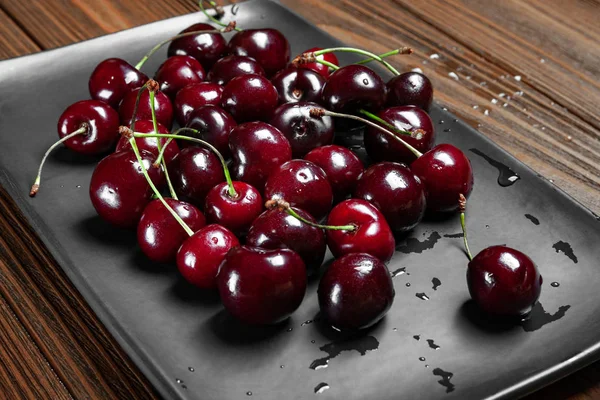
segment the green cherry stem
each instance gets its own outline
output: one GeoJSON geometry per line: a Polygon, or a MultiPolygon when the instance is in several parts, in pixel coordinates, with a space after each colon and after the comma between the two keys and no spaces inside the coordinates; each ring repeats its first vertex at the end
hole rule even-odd
{"type": "Polygon", "coordinates": [[[464,195],[460,193],[459,198],[459,207],[461,227],[463,232],[463,239],[466,253],[470,261],[472,261],[473,257],[471,253],[468,245],[466,225],[465,219],[466,205],[466,199],[464,195]]]}
{"type": "MultiPolygon", "coordinates": [[[[203,4],[204,2],[205,1],[213,7],[217,13],[218,14],[220,13],[219,12],[217,8],[218,5],[213,1],[201,0],[199,0],[198,5],[204,15],[208,18],[214,23],[220,26],[224,27],[228,27],[229,25],[224,23],[220,21],[216,18],[208,13],[203,4]]],[[[233,25],[232,30],[236,30],[236,31],[240,32],[243,30],[234,26],[233,25]]],[[[221,11],[222,13],[222,8],[221,11]]]]}
{"type": "MultiPolygon", "coordinates": [[[[397,70],[390,64],[385,60],[379,56],[371,52],[364,50],[356,48],[346,47],[335,47],[337,48],[332,48],[320,50],[311,53],[316,57],[320,55],[333,52],[347,52],[364,55],[378,61],[382,64],[395,75],[399,75],[399,71],[397,70]]],[[[412,49],[407,47],[399,49],[398,53],[404,54],[408,54],[412,53],[412,49]]]]}
{"type": "Polygon", "coordinates": [[[403,130],[399,129],[393,125],[374,114],[366,110],[360,108],[359,112],[364,115],[373,120],[378,122],[386,127],[391,130],[400,134],[405,135],[412,136],[412,133],[407,130],[411,128],[411,126],[407,124],[402,124],[405,129],[403,130]]]}
{"type": "MultiPolygon", "coordinates": [[[[400,54],[402,52],[402,48],[400,49],[395,49],[379,55],[379,57],[383,59],[384,58],[391,56],[400,54]]],[[[360,65],[369,63],[373,61],[377,61],[376,59],[372,58],[368,58],[354,63],[360,65]]]]}
{"type": "Polygon", "coordinates": [[[145,83],[138,91],[135,102],[130,125],[130,129],[134,131],[136,120],[136,118],[139,107],[140,100],[143,93],[148,87],[148,83],[145,83]]]}
{"type": "Polygon", "coordinates": [[[284,211],[291,216],[310,226],[312,226],[320,229],[331,230],[337,230],[353,232],[357,229],[356,225],[351,224],[347,225],[324,225],[312,222],[300,216],[297,212],[292,209],[289,203],[281,199],[270,199],[265,204],[265,208],[269,209],[278,208],[284,211]]]}

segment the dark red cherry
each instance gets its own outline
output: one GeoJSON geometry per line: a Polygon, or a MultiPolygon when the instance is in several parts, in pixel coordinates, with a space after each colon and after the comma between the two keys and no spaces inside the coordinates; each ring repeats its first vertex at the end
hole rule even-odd
{"type": "Polygon", "coordinates": [[[283,164],[272,172],[267,181],[265,187],[265,199],[282,199],[289,203],[291,206],[303,209],[319,220],[323,219],[332,207],[333,195],[331,187],[323,170],[316,165],[307,160],[294,159],[283,164]]]}
{"type": "Polygon", "coordinates": [[[170,57],[160,66],[155,75],[155,79],[160,83],[160,90],[173,99],[179,90],[190,84],[202,82],[205,78],[205,73],[203,67],[194,57],[185,56],[174,56],[170,57]]]}
{"type": "Polygon", "coordinates": [[[351,113],[355,113],[360,109],[364,109],[370,111],[377,111],[382,108],[385,101],[386,91],[385,84],[376,72],[365,66],[353,64],[341,68],[332,74],[323,89],[323,103],[328,110],[336,112],[351,113]]]}
{"type": "MultiPolygon", "coordinates": [[[[264,212],[254,220],[246,238],[246,244],[250,246],[268,249],[289,248],[296,252],[304,262],[309,276],[316,273],[323,262],[326,250],[326,237],[323,230],[309,225],[288,214],[286,211],[275,208],[264,212]]],[[[297,214],[313,223],[318,222],[308,213],[298,208],[292,208],[297,214]]]]}
{"type": "Polygon", "coordinates": [[[284,68],[290,60],[290,46],[288,41],[282,33],[275,29],[249,29],[236,33],[231,39],[229,43],[229,52],[234,55],[241,56],[247,56],[256,60],[263,68],[267,76],[272,76],[278,71],[284,68]]]}
{"type": "Polygon", "coordinates": [[[190,202],[198,207],[203,207],[206,196],[211,189],[216,185],[225,181],[223,167],[216,155],[208,149],[197,147],[188,147],[181,150],[177,156],[173,159],[169,168],[169,175],[177,195],[190,202]]]}
{"type": "Polygon", "coordinates": [[[346,254],[355,253],[367,253],[385,262],[390,260],[395,250],[395,241],[391,230],[382,213],[373,205],[365,200],[357,199],[348,199],[335,206],[331,211],[327,221],[327,225],[341,226],[346,225],[352,225],[356,227],[354,231],[340,230],[327,230],[328,246],[335,257],[340,257],[346,254]]]}
{"type": "Polygon", "coordinates": [[[513,316],[523,316],[529,313],[541,294],[542,277],[533,261],[522,252],[506,246],[492,246],[483,250],[469,262],[467,272],[467,280],[469,291],[473,300],[485,311],[493,314],[513,316]]]}
{"type": "Polygon", "coordinates": [[[260,215],[263,210],[263,200],[258,190],[245,182],[233,181],[233,186],[237,194],[235,197],[230,196],[227,182],[222,183],[217,185],[210,190],[206,197],[204,209],[207,218],[210,223],[215,223],[223,226],[232,231],[237,237],[241,237],[245,236],[253,221],[260,215]]]}
{"type": "Polygon", "coordinates": [[[221,102],[221,97],[224,89],[219,85],[207,82],[202,82],[200,83],[191,84],[178,91],[174,101],[174,106],[176,115],[176,119],[180,126],[184,126],[187,124],[190,114],[197,108],[207,105],[212,105],[219,106],[221,102]]]}
{"type": "MultiPolygon", "coordinates": [[[[330,74],[329,67],[317,62],[312,63],[299,64],[300,68],[312,70],[318,73],[326,79],[329,78],[330,74]]],[[[326,53],[316,57],[317,59],[327,61],[338,66],[339,66],[339,61],[336,55],[332,51],[331,53],[326,53]]],[[[305,51],[304,53],[308,53],[318,51],[323,48],[315,47],[305,51]]]]}
{"type": "Polygon", "coordinates": [[[319,147],[312,150],[303,158],[306,160],[312,162],[323,169],[331,186],[334,196],[334,202],[338,202],[344,199],[353,192],[359,177],[364,169],[362,162],[352,151],[345,147],[337,145],[329,145],[327,146],[319,147]]]}
{"type": "MultiPolygon", "coordinates": [[[[436,137],[433,122],[427,113],[421,109],[415,106],[401,106],[388,108],[378,113],[378,116],[398,129],[412,132],[411,136],[393,132],[399,137],[422,153],[426,152],[432,148],[436,137]],[[415,132],[418,128],[423,131],[415,132]]],[[[390,135],[372,127],[368,127],[365,131],[364,138],[365,149],[370,158],[376,161],[389,161],[400,162],[410,164],[417,157],[400,142],[390,137],[390,135]]]]}
{"type": "Polygon", "coordinates": [[[403,232],[413,229],[421,220],[426,210],[426,200],[424,186],[421,181],[409,168],[402,164],[390,162],[382,162],[371,166],[365,170],[359,179],[352,197],[368,201],[374,205],[381,211],[392,230],[399,232],[403,232]]]}
{"type": "Polygon", "coordinates": [[[430,80],[424,75],[418,72],[406,72],[392,78],[387,84],[388,91],[387,102],[388,106],[397,106],[414,105],[426,111],[429,111],[433,98],[433,88],[430,80]]]}
{"type": "MultiPolygon", "coordinates": [[[[166,208],[159,199],[155,199],[148,204],[144,210],[137,227],[137,236],[138,244],[143,252],[150,260],[160,263],[165,263],[174,261],[178,250],[182,244],[188,237],[185,231],[166,208]]],[[[207,224],[204,215],[195,207],[188,203],[170,198],[164,198],[167,203],[191,229],[194,233],[207,224]]]]}
{"type": "MultiPolygon", "coordinates": [[[[194,137],[204,140],[215,146],[220,153],[226,158],[230,155],[229,146],[229,134],[233,128],[237,125],[233,117],[221,108],[217,106],[208,105],[195,109],[190,115],[186,126],[199,131],[197,134],[187,131],[182,135],[194,137]]],[[[181,141],[186,146],[194,146],[194,143],[187,141],[181,141]]]]}
{"type": "Polygon", "coordinates": [[[104,101],[116,110],[122,99],[131,91],[136,88],[140,87],[146,83],[148,77],[124,60],[119,58],[111,58],[103,61],[98,64],[92,73],[88,83],[90,95],[92,99],[104,101]]]}
{"type": "MultiPolygon", "coordinates": [[[[173,107],[171,101],[164,93],[157,91],[155,94],[155,99],[154,103],[156,119],[159,123],[163,125],[168,129],[172,128],[173,118],[173,107]]],[[[139,90],[139,88],[128,93],[123,99],[119,107],[119,113],[121,124],[126,126],[130,126],[134,111],[135,105],[139,90]]],[[[150,99],[148,90],[144,89],[140,99],[136,116],[136,121],[145,120],[152,120],[150,104],[150,99]]]]}
{"type": "Polygon", "coordinates": [[[455,146],[448,144],[440,144],[424,154],[412,163],[410,167],[414,174],[418,176],[425,185],[427,201],[427,209],[434,212],[448,212],[458,209],[458,201],[460,193],[467,197],[473,189],[473,171],[469,160],[463,152],[455,146]]]}
{"type": "Polygon", "coordinates": [[[233,160],[231,171],[234,179],[246,182],[262,192],[268,176],[282,164],[291,159],[291,146],[283,134],[276,128],[264,122],[250,122],[239,125],[230,131],[229,144],[233,160]]]}
{"type": "Polygon", "coordinates": [[[278,72],[271,80],[277,91],[279,96],[279,103],[282,104],[290,102],[298,102],[302,101],[307,102],[321,103],[322,97],[322,88],[327,80],[317,73],[309,69],[302,69],[291,66],[278,72]]]}
{"type": "Polygon", "coordinates": [[[243,56],[229,55],[218,60],[209,72],[207,79],[209,81],[224,86],[232,79],[238,76],[251,74],[264,76],[265,74],[264,70],[258,62],[252,58],[243,56]]]}
{"type": "Polygon", "coordinates": [[[232,115],[237,122],[242,122],[259,120],[268,121],[272,115],[278,104],[278,95],[277,91],[271,82],[265,77],[258,75],[243,75],[234,78],[228,82],[223,91],[221,106],[232,115]]]}
{"type": "MultiPolygon", "coordinates": [[[[139,220],[146,206],[151,200],[153,193],[144,176],[141,167],[133,151],[123,151],[113,153],[101,160],[93,172],[90,183],[89,193],[92,204],[101,218],[117,227],[128,228],[135,227],[139,220]]],[[[152,181],[159,187],[164,184],[164,176],[161,168],[151,167],[156,156],[142,150],[141,157],[152,181]]]]}
{"type": "Polygon", "coordinates": [[[188,282],[200,288],[210,290],[217,289],[217,276],[219,268],[227,253],[233,248],[240,245],[239,241],[235,235],[227,229],[217,224],[211,224],[202,228],[184,241],[177,253],[176,257],[178,270],[188,282]]]}
{"type": "Polygon", "coordinates": [[[86,134],[77,135],[69,139],[64,142],[65,146],[76,152],[84,154],[98,154],[106,152],[112,149],[119,137],[118,129],[119,127],[119,117],[115,110],[105,103],[97,100],[83,100],[70,105],[61,115],[58,121],[57,128],[59,137],[62,138],[76,131],[86,124],[86,134]]]}
{"type": "MultiPolygon", "coordinates": [[[[156,158],[159,153],[157,144],[158,142],[157,138],[146,137],[142,138],[137,137],[135,140],[139,150],[144,150],[154,154],[156,158]]],[[[173,159],[179,152],[179,147],[175,141],[171,141],[165,150],[163,156],[167,165],[169,165],[173,159]]],[[[135,125],[135,131],[139,133],[154,133],[154,129],[152,121],[137,121],[135,125]]],[[[122,135],[117,144],[116,151],[129,150],[131,146],[128,139],[122,135]]],[[[170,132],[162,125],[157,123],[158,133],[167,134],[170,132]]],[[[165,138],[160,138],[161,146],[165,146],[168,140],[165,138]]]]}
{"type": "Polygon", "coordinates": [[[220,267],[217,279],[220,296],[226,310],[232,315],[243,322],[256,325],[272,324],[285,320],[300,306],[305,294],[307,281],[305,266],[300,256],[290,249],[262,249],[245,246],[240,246],[229,251],[220,267]]]}
{"type": "Polygon", "coordinates": [[[395,296],[395,291],[389,271],[383,262],[369,254],[364,253],[346,254],[332,263],[321,279],[318,290],[318,296],[320,312],[333,327],[339,330],[356,330],[370,327],[382,319],[391,307],[395,296]]]}
{"type": "Polygon", "coordinates": [[[321,107],[317,104],[308,102],[298,102],[296,103],[288,103],[280,105],[274,112],[270,122],[274,126],[282,132],[288,140],[292,148],[292,153],[294,158],[300,158],[314,148],[332,143],[334,138],[334,123],[331,117],[325,116],[318,118],[311,117],[310,112],[311,109],[321,107]]]}
{"type": "MultiPolygon", "coordinates": [[[[181,37],[172,41],[168,49],[168,56],[190,56],[198,60],[206,72],[227,52],[227,41],[220,32],[213,33],[205,33],[181,37]]],[[[197,23],[180,32],[181,33],[209,30],[215,30],[213,26],[202,23],[197,23]]]]}

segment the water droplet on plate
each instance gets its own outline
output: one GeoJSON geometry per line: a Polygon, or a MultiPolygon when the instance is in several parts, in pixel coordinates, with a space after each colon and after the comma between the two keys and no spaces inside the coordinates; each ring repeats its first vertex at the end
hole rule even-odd
{"type": "Polygon", "coordinates": [[[292,329],[291,327],[287,329],[287,332],[289,332],[293,331],[293,327],[292,329]]]}
{"type": "Polygon", "coordinates": [[[313,344],[317,342],[315,340],[311,340],[311,344],[312,342],[313,344]]]}
{"type": "Polygon", "coordinates": [[[185,390],[187,390],[187,386],[185,385],[181,385],[181,388],[185,390]]]}
{"type": "Polygon", "coordinates": [[[443,124],[446,122],[443,120],[439,120],[438,124],[443,124]]]}
{"type": "Polygon", "coordinates": [[[425,301],[430,299],[429,298],[425,293],[416,293],[416,297],[420,298],[420,299],[425,301]]]}
{"type": "Polygon", "coordinates": [[[327,383],[323,382],[320,382],[314,389],[314,393],[316,394],[320,394],[329,389],[330,387],[327,383]]]}
{"type": "Polygon", "coordinates": [[[76,185],[77,190],[78,189],[81,188],[81,185],[76,185]]]}
{"type": "Polygon", "coordinates": [[[248,396],[252,396],[253,393],[251,391],[247,391],[249,392],[246,392],[247,397],[248,396]]]}
{"type": "Polygon", "coordinates": [[[397,331],[397,328],[394,328],[391,330],[396,331],[397,331]]]}
{"type": "Polygon", "coordinates": [[[425,360],[426,362],[426,358],[424,357],[419,357],[419,360],[424,362],[425,360]]]}
{"type": "Polygon", "coordinates": [[[280,365],[280,367],[282,370],[285,366],[286,365],[280,365]]]}
{"type": "Polygon", "coordinates": [[[302,323],[301,322],[301,326],[307,325],[313,323],[313,320],[307,320],[302,323]]]}
{"type": "Polygon", "coordinates": [[[447,128],[447,129],[442,130],[445,132],[451,132],[451,128],[447,128]]]}
{"type": "Polygon", "coordinates": [[[181,384],[184,382],[184,381],[178,378],[175,379],[176,383],[181,384]]]}
{"type": "Polygon", "coordinates": [[[559,287],[560,285],[560,283],[558,282],[552,282],[551,285],[553,287],[559,287]]]}
{"type": "Polygon", "coordinates": [[[408,281],[406,284],[406,287],[410,287],[411,285],[408,281]]]}
{"type": "Polygon", "coordinates": [[[431,349],[437,350],[441,347],[435,343],[433,339],[428,339],[426,340],[428,344],[431,349]]]}
{"type": "Polygon", "coordinates": [[[413,338],[418,341],[420,340],[420,335],[414,335],[413,338]]]}
{"type": "Polygon", "coordinates": [[[194,372],[196,370],[192,367],[190,367],[187,369],[191,372],[194,372]]]}

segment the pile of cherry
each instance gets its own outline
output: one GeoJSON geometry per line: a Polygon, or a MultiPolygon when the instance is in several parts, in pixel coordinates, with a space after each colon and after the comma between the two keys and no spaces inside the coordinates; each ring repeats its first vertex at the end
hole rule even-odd
{"type": "MultiPolygon", "coordinates": [[[[82,100],[68,107],[58,120],[59,141],[47,151],[62,143],[75,152],[92,155],[110,152],[93,171],[89,192],[92,203],[101,218],[119,228],[137,228],[138,245],[148,258],[158,263],[175,263],[184,278],[201,290],[218,290],[226,311],[247,324],[271,324],[284,320],[299,307],[306,293],[307,276],[323,274],[317,291],[321,313],[335,329],[352,330],[369,327],[381,319],[391,307],[395,292],[386,264],[395,253],[394,233],[410,231],[426,214],[460,212],[469,262],[466,278],[472,298],[489,314],[522,316],[528,313],[540,295],[542,278],[532,260],[523,253],[504,246],[492,246],[471,258],[466,239],[464,216],[466,200],[474,185],[470,162],[462,151],[448,143],[434,146],[435,130],[428,113],[434,91],[428,78],[417,72],[398,73],[383,57],[411,51],[403,48],[380,56],[356,48],[311,49],[290,61],[290,46],[283,34],[274,29],[237,29],[233,23],[220,30],[203,23],[193,25],[169,42],[168,57],[150,80],[139,68],[161,45],[156,46],[136,67],[117,57],[100,62],[89,79],[90,100],[82,100]],[[343,135],[356,124],[364,126],[364,146],[372,164],[367,166],[348,148],[333,143],[335,135],[343,135]],[[339,67],[334,51],[353,51],[366,57],[359,63],[339,67]],[[365,63],[381,62],[396,75],[386,83],[365,63]],[[335,258],[325,272],[320,271],[328,246],[335,258]],[[237,30],[228,43],[222,32],[237,30]],[[181,128],[170,133],[175,118],[181,128]]],[[[40,184],[39,174],[30,194],[35,196],[40,184]]]]}

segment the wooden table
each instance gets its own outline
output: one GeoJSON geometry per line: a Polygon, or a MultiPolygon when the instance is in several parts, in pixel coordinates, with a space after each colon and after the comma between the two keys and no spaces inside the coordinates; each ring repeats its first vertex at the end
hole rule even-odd
{"type": "MultiPolygon", "coordinates": [[[[432,0],[426,1],[386,0],[282,0],[285,4],[335,36],[350,44],[380,52],[403,45],[411,46],[416,52],[410,57],[397,57],[391,62],[401,69],[421,68],[434,82],[436,101],[460,116],[511,153],[596,213],[600,213],[600,26],[600,4],[595,0],[432,0]]],[[[68,399],[73,398],[157,398],[157,393],[107,332],[41,243],[4,190],[0,188],[0,363],[0,398],[68,399]]],[[[195,2],[187,0],[40,0],[26,1],[0,0],[0,60],[53,48],[160,19],[196,11],[195,2]]],[[[528,399],[585,399],[600,397],[600,363],[596,363],[532,395],[528,399]]]]}

